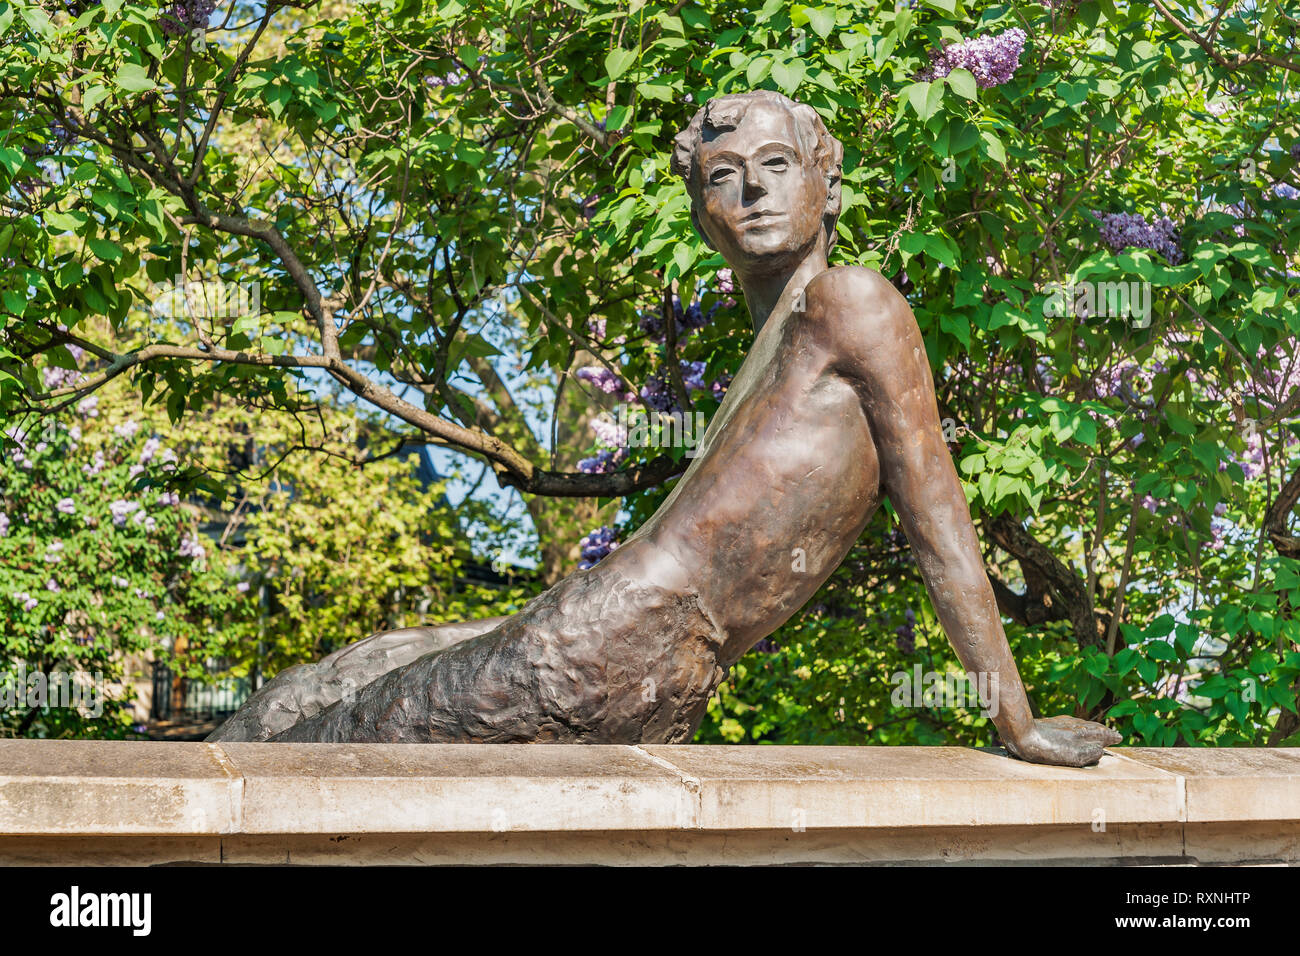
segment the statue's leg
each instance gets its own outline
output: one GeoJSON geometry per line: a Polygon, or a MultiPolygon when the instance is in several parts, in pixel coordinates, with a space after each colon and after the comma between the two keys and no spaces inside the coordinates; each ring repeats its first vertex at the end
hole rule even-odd
{"type": "Polygon", "coordinates": [[[703,717],[709,697],[726,673],[718,660],[724,637],[693,595],[675,593],[600,567],[567,578],[490,632],[392,670],[359,691],[272,738],[276,742],[570,742],[621,743],[689,741],[703,717]]]}
{"type": "Polygon", "coordinates": [[[352,694],[394,668],[407,664],[428,653],[438,651],[492,630],[504,621],[506,617],[494,617],[471,622],[408,628],[378,633],[340,649],[315,663],[287,668],[252,695],[240,709],[206,739],[210,741],[243,742],[263,741],[302,720],[315,715],[335,702],[352,694]]]}

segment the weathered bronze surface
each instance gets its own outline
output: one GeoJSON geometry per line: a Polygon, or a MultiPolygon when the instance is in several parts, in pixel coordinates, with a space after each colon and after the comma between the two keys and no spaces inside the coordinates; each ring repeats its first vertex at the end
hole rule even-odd
{"type": "Polygon", "coordinates": [[[594,567],[563,580],[510,618],[378,634],[314,664],[289,670],[270,682],[211,740],[430,742],[689,742],[717,685],[740,656],[791,618],[842,561],[885,495],[891,498],[937,613],[965,669],[994,688],[993,720],[1009,750],[1028,761],[1079,766],[1092,764],[1120,736],[1104,726],[1067,717],[1034,719],[1001,625],[964,494],[943,436],[923,341],[907,301],[878,273],[858,266],[827,267],[839,212],[842,148],[812,109],[767,91],[712,99],[677,139],[672,168],[687,181],[696,229],[727,260],[742,288],[757,334],[691,465],[659,510],[628,541],[594,567]]]}

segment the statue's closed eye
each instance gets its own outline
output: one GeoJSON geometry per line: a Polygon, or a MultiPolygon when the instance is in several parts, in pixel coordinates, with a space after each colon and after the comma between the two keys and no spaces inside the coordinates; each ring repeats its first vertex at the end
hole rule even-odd
{"type": "Polygon", "coordinates": [[[734,170],[724,167],[716,170],[710,174],[709,180],[710,184],[718,184],[726,180],[734,170]]]}

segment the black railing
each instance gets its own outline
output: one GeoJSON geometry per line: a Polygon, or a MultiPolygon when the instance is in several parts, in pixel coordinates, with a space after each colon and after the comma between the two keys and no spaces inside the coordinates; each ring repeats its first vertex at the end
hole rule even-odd
{"type": "Polygon", "coordinates": [[[152,667],[153,696],[151,710],[151,719],[181,723],[220,719],[234,713],[252,693],[253,683],[251,678],[218,677],[227,666],[224,661],[208,661],[205,668],[212,677],[199,679],[177,676],[165,661],[154,661],[152,667]]]}

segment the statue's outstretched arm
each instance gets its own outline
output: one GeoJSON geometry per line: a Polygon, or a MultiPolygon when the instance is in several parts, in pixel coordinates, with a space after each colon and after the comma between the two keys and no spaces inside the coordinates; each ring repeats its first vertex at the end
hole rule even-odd
{"type": "Polygon", "coordinates": [[[984,676],[992,698],[989,713],[1009,750],[1030,761],[1080,766],[1097,762],[1105,746],[1119,741],[1119,735],[1101,725],[1070,717],[1035,720],[1004,632],[965,495],[942,432],[932,379],[922,337],[907,301],[879,274],[863,268],[834,269],[810,283],[806,296],[810,320],[825,326],[845,360],[844,371],[859,389],[880,461],[881,481],[909,541],[937,615],[967,673],[984,676]]]}

